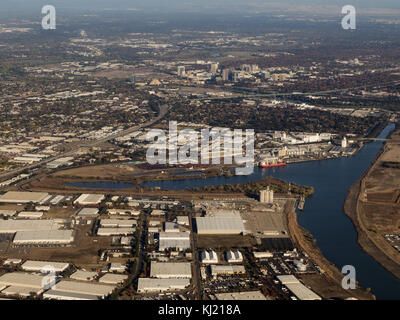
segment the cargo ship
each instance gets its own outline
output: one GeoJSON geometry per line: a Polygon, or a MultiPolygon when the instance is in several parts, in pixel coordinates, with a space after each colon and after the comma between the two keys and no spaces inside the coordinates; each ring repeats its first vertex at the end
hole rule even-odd
{"type": "Polygon", "coordinates": [[[286,166],[286,163],[284,162],[280,162],[270,163],[260,162],[259,165],[259,167],[264,168],[281,167],[286,166]]]}

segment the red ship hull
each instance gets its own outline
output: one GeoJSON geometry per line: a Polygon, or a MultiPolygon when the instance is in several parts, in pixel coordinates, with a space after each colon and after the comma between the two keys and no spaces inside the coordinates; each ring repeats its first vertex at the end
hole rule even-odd
{"type": "Polygon", "coordinates": [[[280,162],[282,163],[270,164],[260,164],[259,167],[264,168],[279,167],[286,166],[286,163],[284,162],[280,162]]]}

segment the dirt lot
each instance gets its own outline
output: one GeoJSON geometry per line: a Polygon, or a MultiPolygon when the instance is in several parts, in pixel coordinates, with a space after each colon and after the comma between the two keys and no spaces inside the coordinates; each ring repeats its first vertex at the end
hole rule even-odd
{"type": "Polygon", "coordinates": [[[69,262],[79,267],[88,268],[99,268],[108,263],[104,262],[99,262],[99,258],[98,253],[99,249],[111,248],[111,237],[88,237],[87,234],[91,229],[91,225],[83,225],[77,227],[75,233],[75,240],[72,246],[68,247],[48,247],[26,246],[14,246],[9,242],[1,242],[2,246],[0,249],[0,258],[16,258],[36,260],[40,260],[62,262],[69,262]],[[2,247],[7,247],[6,249],[2,247]]]}
{"type": "Polygon", "coordinates": [[[54,177],[65,177],[69,178],[74,177],[79,178],[112,179],[116,177],[122,177],[126,176],[130,177],[134,174],[142,173],[144,171],[132,165],[109,164],[104,165],[89,166],[59,171],[59,172],[53,174],[54,177]]]}
{"type": "Polygon", "coordinates": [[[204,249],[214,248],[217,249],[227,249],[239,247],[250,247],[257,244],[254,238],[249,236],[233,235],[197,235],[198,243],[198,247],[204,249]]]}
{"type": "Polygon", "coordinates": [[[362,179],[353,185],[346,200],[344,208],[346,213],[352,220],[358,231],[358,241],[364,250],[389,271],[400,279],[400,254],[390,244],[384,237],[385,234],[400,234],[400,205],[399,201],[400,189],[400,168],[390,168],[383,166],[383,162],[400,163],[400,130],[398,130],[391,135],[390,139],[385,145],[382,152],[362,179]]]}

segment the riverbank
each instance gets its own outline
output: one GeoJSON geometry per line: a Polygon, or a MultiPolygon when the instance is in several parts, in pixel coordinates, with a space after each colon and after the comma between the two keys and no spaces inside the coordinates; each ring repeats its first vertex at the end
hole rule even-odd
{"type": "Polygon", "coordinates": [[[357,182],[352,185],[346,198],[344,205],[344,210],[346,214],[352,221],[358,234],[358,242],[364,251],[368,254],[376,261],[396,277],[400,279],[400,254],[384,237],[385,234],[400,234],[400,209],[398,183],[400,176],[400,169],[382,166],[386,161],[395,161],[400,159],[400,129],[391,134],[388,141],[383,147],[370,167],[357,182]]]}
{"type": "Polygon", "coordinates": [[[298,224],[297,215],[293,206],[289,206],[285,209],[286,213],[288,230],[293,243],[300,248],[323,270],[323,274],[317,279],[306,277],[302,278],[303,282],[314,290],[319,295],[326,299],[337,298],[344,299],[355,298],[361,300],[375,300],[375,296],[368,291],[358,286],[355,290],[346,290],[342,288],[341,283],[344,276],[335,265],[326,259],[317,245],[316,241],[309,232],[298,224]]]}

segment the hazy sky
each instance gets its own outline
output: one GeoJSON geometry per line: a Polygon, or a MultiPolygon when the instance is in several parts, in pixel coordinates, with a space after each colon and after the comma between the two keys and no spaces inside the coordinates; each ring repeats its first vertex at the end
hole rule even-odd
{"type": "Polygon", "coordinates": [[[4,13],[9,10],[18,10],[23,11],[40,10],[41,6],[49,4],[59,8],[78,9],[82,8],[86,10],[95,9],[113,8],[115,9],[124,8],[137,9],[147,11],[165,12],[182,11],[210,11],[214,10],[223,11],[241,11],[243,12],[256,10],[265,11],[269,8],[278,9],[280,6],[284,10],[291,6],[299,7],[303,6],[318,11],[319,8],[326,6],[341,6],[350,4],[360,9],[381,8],[391,8],[400,9],[400,0],[0,0],[0,10],[4,13]]]}

